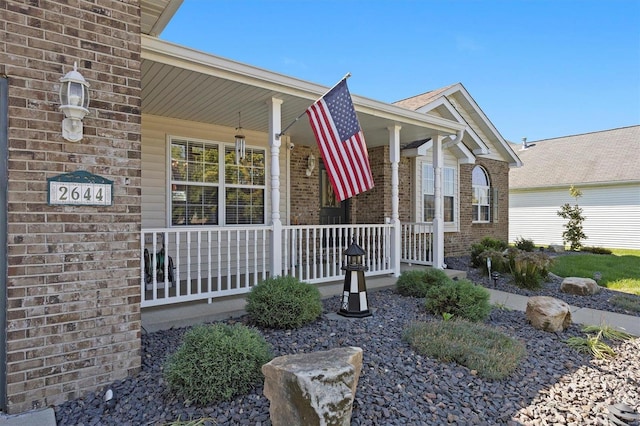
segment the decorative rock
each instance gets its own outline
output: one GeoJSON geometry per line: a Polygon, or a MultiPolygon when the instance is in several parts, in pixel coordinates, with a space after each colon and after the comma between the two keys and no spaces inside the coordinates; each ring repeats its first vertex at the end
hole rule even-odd
{"type": "Polygon", "coordinates": [[[549,248],[550,251],[557,253],[561,253],[565,252],[565,249],[564,245],[550,245],[549,248]]]}
{"type": "Polygon", "coordinates": [[[351,422],[352,406],[362,365],[363,356],[362,349],[357,347],[347,347],[324,351],[288,355],[275,358],[261,368],[265,378],[264,393],[270,402],[269,410],[271,421],[274,426],[317,425],[341,425],[348,426],[351,422]]]}
{"type": "Polygon", "coordinates": [[[560,287],[560,290],[565,293],[577,295],[593,295],[599,292],[600,288],[596,281],[592,279],[588,278],[574,277],[568,277],[563,280],[560,287]]]}
{"type": "Polygon", "coordinates": [[[528,299],[526,310],[526,317],[533,327],[541,330],[553,332],[562,331],[568,327],[571,323],[571,315],[568,304],[561,300],[547,296],[535,296],[528,299]]]}

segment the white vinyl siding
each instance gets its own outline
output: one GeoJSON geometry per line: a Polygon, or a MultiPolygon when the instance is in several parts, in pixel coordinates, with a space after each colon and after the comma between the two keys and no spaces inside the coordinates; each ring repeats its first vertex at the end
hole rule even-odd
{"type": "MultiPolygon", "coordinates": [[[[583,241],[583,245],[600,247],[640,249],[640,184],[600,186],[576,186],[584,194],[576,201],[583,210],[584,220],[584,231],[588,238],[583,241]]],[[[536,245],[562,244],[562,234],[566,220],[558,216],[557,212],[564,203],[576,204],[575,199],[569,195],[569,188],[538,190],[511,190],[509,200],[509,241],[513,242],[518,238],[532,239],[536,245]]]]}
{"type": "MultiPolygon", "coordinates": [[[[142,212],[142,229],[171,227],[171,218],[169,213],[171,172],[168,145],[172,136],[179,138],[185,138],[208,141],[219,141],[233,145],[234,141],[235,129],[200,123],[147,115],[142,116],[142,173],[141,180],[142,212]]],[[[168,254],[194,274],[200,265],[201,270],[207,270],[208,259],[205,250],[188,252],[186,248],[190,243],[185,239],[176,246],[175,238],[170,234],[167,242],[168,254]]],[[[241,256],[241,266],[253,263],[253,257],[243,258],[246,235],[233,232],[231,241],[223,241],[220,253],[214,249],[214,257],[217,261],[219,254],[223,274],[230,273],[225,265],[233,265],[236,257],[241,256]]],[[[246,131],[247,148],[253,147],[264,150],[266,163],[265,212],[265,224],[271,224],[271,190],[269,186],[270,163],[271,157],[266,134],[246,131]]],[[[286,217],[289,187],[288,150],[280,148],[280,216],[286,217]]],[[[211,243],[217,248],[217,241],[206,242],[209,236],[201,234],[202,226],[194,226],[188,237],[193,245],[196,238],[202,238],[203,247],[211,243]]],[[[239,229],[253,229],[262,225],[234,225],[220,228],[239,229]]],[[[151,249],[151,241],[142,241],[143,245],[151,249]]],[[[162,248],[162,241],[157,241],[157,249],[162,248]]],[[[262,241],[257,241],[258,246],[262,246],[262,241]]],[[[253,245],[255,238],[251,237],[253,245]]]]}

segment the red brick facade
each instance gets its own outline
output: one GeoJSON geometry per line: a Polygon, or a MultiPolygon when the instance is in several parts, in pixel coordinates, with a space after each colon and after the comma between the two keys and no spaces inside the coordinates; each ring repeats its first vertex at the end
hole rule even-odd
{"type": "MultiPolygon", "coordinates": [[[[445,256],[456,256],[468,254],[471,245],[486,236],[508,241],[508,178],[509,168],[507,162],[477,158],[476,164],[460,166],[460,232],[452,233],[445,233],[445,256]],[[471,174],[475,165],[480,165],[487,171],[492,187],[498,190],[498,218],[492,217],[491,223],[472,223],[472,189],[471,174]]],[[[350,200],[350,223],[384,223],[385,218],[391,217],[391,167],[389,157],[389,146],[369,149],[369,157],[375,184],[374,189],[358,195],[350,200]]],[[[291,158],[291,179],[292,183],[291,206],[292,217],[297,217],[299,224],[317,224],[319,204],[318,170],[314,170],[314,175],[310,178],[305,175],[307,157],[312,151],[318,157],[317,150],[305,147],[296,147],[291,158]]],[[[412,172],[412,158],[402,157],[399,166],[399,219],[404,222],[412,221],[413,202],[412,193],[415,184],[412,172]]]]}
{"type": "Polygon", "coordinates": [[[8,75],[9,107],[8,150],[8,280],[6,284],[7,300],[7,412],[13,413],[60,403],[138,371],[140,367],[140,167],[140,8],[137,0],[88,0],[52,1],[0,0],[0,74],[8,75]],[[113,181],[113,205],[105,207],[51,206],[47,204],[47,178],[77,170],[85,170],[113,181]],[[90,112],[84,120],[84,139],[75,143],[64,140],[61,134],[62,114],[59,110],[59,79],[73,68],[73,62],[78,62],[78,70],[90,84],[90,112]]]}

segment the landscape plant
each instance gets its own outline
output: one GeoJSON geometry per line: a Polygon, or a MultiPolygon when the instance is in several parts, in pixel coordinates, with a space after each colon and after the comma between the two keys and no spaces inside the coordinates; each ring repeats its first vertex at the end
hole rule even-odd
{"type": "Polygon", "coordinates": [[[438,359],[444,362],[455,362],[477,372],[479,376],[489,379],[501,380],[507,377],[515,370],[526,355],[525,346],[520,342],[495,329],[485,325],[459,319],[446,321],[416,322],[403,331],[403,338],[420,354],[438,359]]]}
{"type": "Polygon", "coordinates": [[[231,399],[235,396],[247,393],[264,379],[260,367],[272,359],[271,347],[258,331],[241,324],[230,325],[218,323],[196,326],[184,334],[183,343],[174,354],[170,355],[164,366],[164,376],[171,391],[188,401],[200,405],[231,399]]]}
{"type": "Polygon", "coordinates": [[[560,217],[569,221],[563,225],[565,229],[562,234],[563,242],[570,245],[570,250],[575,251],[579,250],[582,246],[582,240],[586,239],[587,237],[583,230],[583,223],[586,218],[583,215],[583,209],[578,206],[577,202],[583,193],[572,185],[569,190],[571,196],[576,199],[576,204],[573,206],[566,202],[557,213],[560,217]]]}
{"type": "Polygon", "coordinates": [[[471,262],[472,266],[477,268],[482,266],[483,259],[481,257],[482,253],[487,250],[494,250],[500,252],[504,251],[508,248],[508,244],[501,240],[491,237],[485,237],[477,243],[471,244],[471,262]]]}
{"type": "Polygon", "coordinates": [[[511,274],[517,287],[528,289],[535,289],[539,288],[543,280],[547,278],[549,271],[549,267],[551,263],[551,259],[546,254],[538,252],[529,252],[521,251],[509,261],[511,274]]]}
{"type": "Polygon", "coordinates": [[[268,278],[252,288],[246,299],[246,310],[252,322],[262,327],[280,329],[291,329],[300,327],[317,319],[322,312],[321,294],[317,288],[291,276],[278,276],[268,278]]]}
{"type": "Polygon", "coordinates": [[[533,241],[533,240],[520,237],[515,240],[514,245],[517,249],[528,252],[533,252],[535,249],[535,245],[533,241]]]}
{"type": "Polygon", "coordinates": [[[404,296],[421,298],[425,297],[428,289],[435,286],[439,286],[450,281],[451,280],[443,270],[435,268],[426,268],[426,269],[403,271],[395,284],[399,293],[404,296]]]}
{"type": "Polygon", "coordinates": [[[427,291],[425,301],[425,307],[427,311],[435,315],[440,316],[446,313],[454,316],[460,318],[475,322],[481,321],[487,318],[491,310],[491,306],[489,302],[490,294],[488,290],[466,279],[455,281],[451,281],[440,286],[431,288],[427,291]]]}

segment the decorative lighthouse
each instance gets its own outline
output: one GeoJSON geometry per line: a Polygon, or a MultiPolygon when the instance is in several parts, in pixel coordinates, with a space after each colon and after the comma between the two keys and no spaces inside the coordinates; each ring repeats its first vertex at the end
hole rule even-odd
{"type": "Polygon", "coordinates": [[[368,306],[365,277],[364,272],[368,269],[363,264],[363,256],[365,252],[356,242],[355,236],[351,245],[343,253],[347,258],[347,264],[341,268],[346,271],[345,275],[342,302],[338,314],[347,317],[361,318],[371,316],[368,306]]]}

